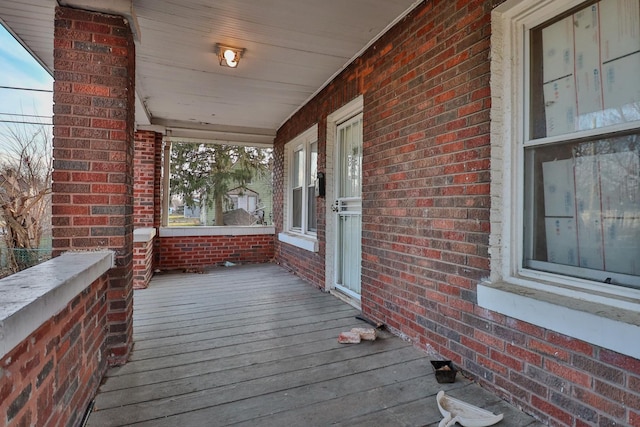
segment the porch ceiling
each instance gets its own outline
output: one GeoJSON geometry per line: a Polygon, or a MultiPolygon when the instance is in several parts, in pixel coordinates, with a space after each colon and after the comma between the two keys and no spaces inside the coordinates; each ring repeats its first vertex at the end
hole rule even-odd
{"type": "MultiPolygon", "coordinates": [[[[277,128],[389,27],[417,5],[422,0],[267,0],[259,2],[252,0],[58,0],[62,4],[109,12],[123,12],[137,25],[136,60],[137,126],[163,132],[170,129],[174,138],[191,138],[263,144],[271,144],[277,128]],[[244,48],[246,52],[236,69],[219,66],[214,49],[216,43],[244,48]]],[[[0,19],[49,71],[53,71],[53,21],[56,0],[0,0],[0,19]]]]}

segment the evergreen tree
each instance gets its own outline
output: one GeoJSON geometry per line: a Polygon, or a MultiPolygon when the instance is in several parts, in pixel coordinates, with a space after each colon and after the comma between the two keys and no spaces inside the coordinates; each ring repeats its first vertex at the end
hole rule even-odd
{"type": "Polygon", "coordinates": [[[173,143],[171,151],[171,171],[170,188],[172,194],[182,196],[186,206],[195,206],[198,198],[200,207],[214,208],[215,216],[215,225],[224,225],[223,218],[225,197],[227,192],[232,188],[238,186],[244,186],[251,181],[253,177],[268,171],[270,163],[271,150],[228,145],[217,145],[190,143],[173,143]]]}

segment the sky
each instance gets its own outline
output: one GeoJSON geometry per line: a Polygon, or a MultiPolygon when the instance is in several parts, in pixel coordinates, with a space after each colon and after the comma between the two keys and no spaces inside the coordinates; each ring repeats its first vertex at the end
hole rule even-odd
{"type": "Polygon", "coordinates": [[[36,89],[53,90],[53,78],[15,39],[4,27],[0,24],[0,133],[6,132],[7,126],[21,126],[14,123],[4,123],[4,121],[37,121],[43,123],[51,123],[53,104],[51,92],[39,92],[9,89],[1,87],[15,87],[36,89]],[[19,116],[22,115],[30,115],[47,116],[42,118],[19,116]]]}

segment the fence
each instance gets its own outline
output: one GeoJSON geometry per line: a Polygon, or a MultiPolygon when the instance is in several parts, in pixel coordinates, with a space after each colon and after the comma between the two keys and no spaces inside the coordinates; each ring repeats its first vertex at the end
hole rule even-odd
{"type": "Polygon", "coordinates": [[[43,262],[51,258],[52,250],[51,248],[37,249],[9,249],[5,247],[0,247],[0,277],[4,277],[11,274],[10,267],[11,269],[9,251],[12,252],[20,269],[25,269],[43,262]]]}

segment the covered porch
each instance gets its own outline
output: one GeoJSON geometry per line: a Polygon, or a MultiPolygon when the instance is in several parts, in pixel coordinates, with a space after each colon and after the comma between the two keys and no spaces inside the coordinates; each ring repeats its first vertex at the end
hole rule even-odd
{"type": "MultiPolygon", "coordinates": [[[[523,198],[527,145],[514,143],[527,126],[547,123],[527,113],[527,105],[546,106],[534,95],[543,93],[541,80],[529,88],[521,87],[537,58],[520,41],[592,7],[612,10],[613,1],[429,0],[305,1],[193,0],[0,0],[0,20],[54,76],[54,167],[52,209],[54,260],[0,282],[0,425],[77,426],[101,387],[89,424],[184,425],[238,424],[281,425],[437,425],[440,418],[433,398],[439,389],[423,349],[434,348],[494,395],[489,395],[462,377],[449,388],[452,395],[506,415],[500,425],[526,426],[532,419],[510,414],[501,397],[550,426],[640,425],[640,289],[608,277],[606,269],[585,277],[552,261],[557,271],[526,265],[523,249],[529,216],[523,198]],[[273,147],[274,226],[240,229],[205,227],[192,230],[166,227],[169,158],[173,142],[200,142],[273,147]],[[395,335],[351,347],[337,344],[337,333],[359,324],[355,310],[317,289],[334,292],[342,265],[356,278],[348,296],[367,316],[386,325],[395,335]],[[232,67],[219,54],[225,45],[241,49],[232,67]],[[338,247],[341,224],[353,212],[349,237],[338,247]],[[208,270],[225,262],[261,265],[208,270]],[[348,127],[357,138],[342,141],[338,130],[348,127]],[[339,198],[344,187],[356,191],[339,198]]],[[[630,167],[618,175],[625,182],[636,183],[640,174],[639,118],[629,122],[567,133],[567,139],[536,140],[536,146],[569,147],[599,138],[634,138],[623,150],[630,167]]],[[[623,218],[632,218],[623,275],[637,285],[638,187],[634,185],[623,218]]],[[[615,2],[635,12],[618,14],[612,24],[632,16],[629,45],[640,53],[640,2],[630,0],[615,2]]],[[[638,89],[634,79],[621,79],[620,93],[638,89]]],[[[542,226],[545,203],[534,203],[542,226]]],[[[627,106],[639,112],[640,93],[627,106]]]]}
{"type": "Polygon", "coordinates": [[[435,397],[438,390],[505,416],[500,426],[532,426],[541,424],[459,374],[454,384],[437,384],[430,362],[431,357],[398,337],[383,331],[376,341],[350,345],[338,344],[337,337],[340,332],[369,325],[357,319],[358,311],[334,297],[317,289],[274,263],[206,269],[203,273],[172,273],[154,276],[148,289],[136,291],[134,301],[134,349],[127,365],[110,369],[96,399],[88,426],[261,425],[437,426],[441,419],[435,397]]]}

